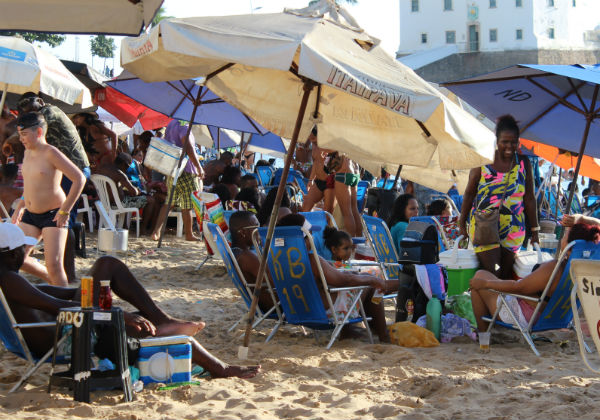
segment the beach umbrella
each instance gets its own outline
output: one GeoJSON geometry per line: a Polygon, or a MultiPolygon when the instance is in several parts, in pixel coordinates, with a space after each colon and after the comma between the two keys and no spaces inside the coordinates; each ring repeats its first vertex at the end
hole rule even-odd
{"type": "MultiPolygon", "coordinates": [[[[350,150],[366,159],[422,166],[428,165],[437,149],[441,168],[470,168],[490,162],[493,155],[494,142],[475,119],[461,110],[409,69],[383,51],[378,40],[366,34],[349,14],[332,0],[323,0],[313,6],[298,10],[287,10],[282,13],[164,20],[150,32],[137,38],[126,38],[122,41],[121,62],[123,67],[148,82],[201,77],[212,91],[253,118],[269,131],[291,140],[262,255],[256,287],[260,288],[278,209],[283,193],[293,152],[299,138],[306,139],[314,125],[318,125],[320,146],[343,151],[350,150]]],[[[244,342],[246,350],[251,328],[250,320],[244,342]]],[[[258,303],[255,299],[249,313],[251,319],[258,303]]]]}
{"type": "MultiPolygon", "coordinates": [[[[501,115],[510,113],[518,120],[522,137],[531,140],[577,153],[574,177],[576,181],[585,155],[600,159],[600,142],[587,140],[600,138],[600,100],[599,96],[600,84],[600,65],[536,65],[523,64],[509,67],[479,76],[442,84],[493,121],[497,120],[501,115]]],[[[572,183],[566,209],[570,209],[574,194],[576,182],[572,183]]]]}
{"type": "Polygon", "coordinates": [[[96,89],[107,87],[106,86],[105,82],[110,79],[87,64],[74,61],[60,59],[61,63],[79,80],[92,92],[96,89]]]}
{"type": "Polygon", "coordinates": [[[109,86],[153,110],[175,119],[186,121],[190,121],[194,124],[203,124],[251,133],[266,133],[267,131],[246,115],[197,82],[197,80],[187,79],[148,83],[124,70],[118,77],[107,82],[109,86]],[[195,118],[191,120],[191,114],[196,106],[195,118]]]}
{"type": "Polygon", "coordinates": [[[58,58],[21,38],[0,36],[0,88],[2,95],[0,102],[0,110],[4,105],[7,93],[22,94],[29,91],[39,92],[68,104],[80,103],[83,108],[93,106],[89,90],[62,64],[58,58]]]}
{"type": "Polygon", "coordinates": [[[149,25],[162,4],[163,0],[57,0],[50,1],[29,0],[0,0],[0,26],[1,30],[64,33],[131,35],[138,35],[144,27],[149,25]]]}
{"type": "Polygon", "coordinates": [[[138,120],[145,130],[150,130],[165,127],[172,119],[161,113],[155,111],[143,105],[131,98],[121,93],[110,87],[95,89],[94,96],[94,102],[106,110],[128,126],[133,127],[138,120]]]}

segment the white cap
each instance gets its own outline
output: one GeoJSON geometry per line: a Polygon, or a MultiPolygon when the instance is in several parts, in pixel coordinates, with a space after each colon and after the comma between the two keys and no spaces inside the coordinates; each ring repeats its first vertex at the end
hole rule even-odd
{"type": "Polygon", "coordinates": [[[21,228],[14,224],[6,222],[7,223],[0,223],[0,252],[3,252],[13,250],[23,245],[36,245],[38,241],[35,238],[26,236],[25,235],[21,228]]]}

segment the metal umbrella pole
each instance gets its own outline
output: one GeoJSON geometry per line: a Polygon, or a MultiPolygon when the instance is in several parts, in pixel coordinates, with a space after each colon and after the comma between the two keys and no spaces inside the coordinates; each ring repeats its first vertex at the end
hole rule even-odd
{"type": "MultiPolygon", "coordinates": [[[[395,190],[398,182],[403,165],[399,165],[395,176],[394,182],[391,189],[393,191],[395,190]]],[[[384,190],[385,188],[385,182],[384,184],[384,190]]]]}
{"type": "Polygon", "coordinates": [[[247,317],[247,322],[243,345],[238,352],[238,357],[242,359],[246,359],[253,324],[261,288],[266,271],[266,262],[270,249],[279,210],[286,184],[292,159],[307,106],[308,100],[315,83],[309,80],[305,80],[303,87],[303,94],[292,137],[290,145],[287,151],[283,171],[278,188],[277,193],[270,217],[266,239],[261,256],[259,268],[254,289],[253,298],[247,317]]]}
{"type": "Polygon", "coordinates": [[[181,154],[179,159],[175,176],[173,180],[173,184],[168,198],[167,210],[165,214],[164,220],[162,221],[162,225],[158,244],[156,248],[161,248],[163,239],[164,233],[166,229],[166,222],[168,218],[168,214],[172,204],[173,200],[174,191],[176,187],[180,174],[180,170],[184,159],[187,153],[187,149],[194,146],[190,144],[190,140],[189,140],[192,127],[192,121],[194,121],[197,109],[200,102],[200,98],[202,93],[202,87],[200,87],[195,101],[190,120],[186,134],[185,143],[182,148],[181,154]]]}

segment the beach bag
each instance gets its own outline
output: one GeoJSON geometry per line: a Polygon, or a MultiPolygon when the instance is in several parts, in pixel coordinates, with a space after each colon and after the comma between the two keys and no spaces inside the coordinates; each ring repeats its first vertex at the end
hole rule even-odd
{"type": "Polygon", "coordinates": [[[392,324],[389,328],[390,338],[392,343],[404,347],[434,347],[439,345],[439,343],[432,332],[413,323],[405,321],[406,322],[399,322],[392,324]]]}
{"type": "Polygon", "coordinates": [[[421,287],[416,276],[414,265],[409,264],[405,264],[399,274],[399,287],[396,302],[396,309],[395,322],[399,322],[406,321],[415,322],[418,318],[426,313],[426,307],[428,299],[425,293],[421,287]]]}
{"type": "Polygon", "coordinates": [[[399,263],[422,264],[435,264],[439,259],[439,251],[438,232],[434,224],[418,221],[410,221],[401,242],[399,252],[399,263]]]}

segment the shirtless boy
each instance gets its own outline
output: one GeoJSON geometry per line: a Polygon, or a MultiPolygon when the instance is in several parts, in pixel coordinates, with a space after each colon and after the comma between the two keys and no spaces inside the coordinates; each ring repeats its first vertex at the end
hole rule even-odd
{"type": "Polygon", "coordinates": [[[70,212],[80,195],[85,183],[85,176],[73,163],[56,148],[47,144],[45,137],[47,125],[43,115],[37,111],[21,115],[17,121],[18,132],[25,149],[25,155],[22,168],[24,183],[24,193],[12,218],[12,222],[19,225],[28,236],[44,240],[45,267],[29,256],[32,246],[27,247],[23,270],[57,286],[67,286],[67,277],[63,267],[64,252],[68,233],[68,221],[70,212]],[[72,188],[66,197],[60,185],[63,174],[73,183],[72,188]]]}
{"type": "MultiPolygon", "coordinates": [[[[18,274],[25,252],[25,245],[35,243],[35,238],[26,237],[17,226],[7,223],[0,223],[0,286],[18,323],[42,322],[55,320],[60,308],[80,306],[80,289],[42,285],[34,286],[18,274]]],[[[105,256],[97,260],[90,271],[94,281],[93,291],[97,292],[100,279],[109,280],[111,288],[117,296],[133,305],[140,312],[124,314],[127,335],[138,338],[153,336],[186,335],[194,337],[204,326],[204,322],[185,321],[170,316],[158,307],[143,287],[135,278],[126,265],[113,257],[105,256]]],[[[192,338],[192,360],[210,372],[213,378],[228,377],[251,378],[259,372],[261,366],[234,366],[223,362],[210,353],[196,340],[192,338]]],[[[54,327],[23,329],[23,335],[29,347],[36,356],[41,356],[53,345],[54,327]]],[[[94,293],[94,303],[98,304],[98,293],[94,293]]]]}

